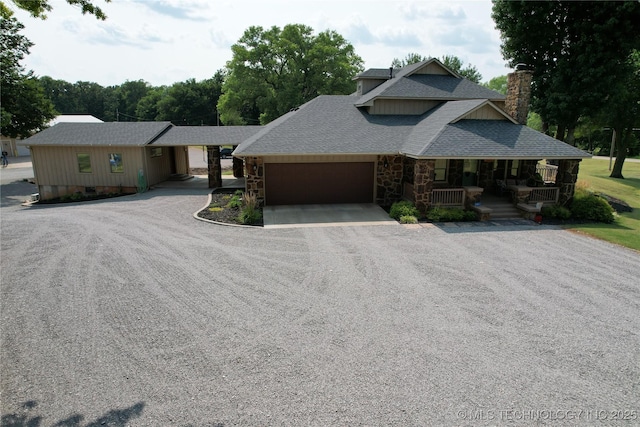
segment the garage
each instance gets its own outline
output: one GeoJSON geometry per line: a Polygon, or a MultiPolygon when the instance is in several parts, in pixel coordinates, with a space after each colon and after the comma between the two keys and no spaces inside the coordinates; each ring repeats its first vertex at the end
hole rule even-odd
{"type": "Polygon", "coordinates": [[[308,204],[360,203],[372,203],[374,199],[374,162],[336,162],[334,163],[265,163],[265,201],[267,205],[308,204]]]}

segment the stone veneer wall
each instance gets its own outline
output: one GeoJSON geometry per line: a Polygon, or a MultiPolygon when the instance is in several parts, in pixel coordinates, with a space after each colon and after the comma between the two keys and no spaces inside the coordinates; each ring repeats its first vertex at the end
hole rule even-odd
{"type": "Polygon", "coordinates": [[[435,160],[417,159],[414,165],[414,204],[419,211],[426,212],[430,205],[431,194],[433,189],[433,180],[435,169],[435,160]]]}
{"type": "Polygon", "coordinates": [[[376,179],[377,192],[376,193],[376,204],[383,206],[388,206],[397,201],[402,197],[403,164],[403,156],[397,155],[389,155],[385,156],[378,156],[377,162],[376,179]],[[385,168],[385,159],[388,165],[385,168]]]}
{"type": "Polygon", "coordinates": [[[245,184],[247,193],[255,195],[260,205],[264,205],[265,196],[264,179],[264,160],[260,157],[249,157],[244,159],[246,170],[245,184]]]}
{"type": "Polygon", "coordinates": [[[136,187],[118,186],[94,186],[95,192],[86,193],[87,186],[67,185],[43,185],[38,187],[38,191],[40,200],[51,200],[79,193],[85,196],[97,196],[111,194],[134,194],[138,191],[136,187]]]}
{"type": "MultiPolygon", "coordinates": [[[[236,178],[240,178],[244,177],[244,163],[242,159],[236,157],[232,157],[232,164],[233,176],[236,178]]],[[[234,151],[237,146],[233,146],[234,151]]]]}
{"type": "Polygon", "coordinates": [[[529,70],[518,70],[507,75],[507,93],[505,101],[505,111],[520,124],[526,124],[531,96],[531,84],[533,72],[529,70]]]}
{"type": "Polygon", "coordinates": [[[208,188],[217,188],[222,186],[222,171],[220,159],[220,146],[207,146],[208,168],[208,188]]]}
{"type": "Polygon", "coordinates": [[[534,178],[536,173],[536,166],[539,160],[520,160],[520,179],[524,179],[528,180],[534,178]]]}
{"type": "Polygon", "coordinates": [[[581,159],[562,159],[558,161],[558,169],[556,179],[556,186],[560,187],[558,205],[562,206],[566,206],[570,204],[573,198],[575,190],[575,185],[577,181],[581,159]]]}

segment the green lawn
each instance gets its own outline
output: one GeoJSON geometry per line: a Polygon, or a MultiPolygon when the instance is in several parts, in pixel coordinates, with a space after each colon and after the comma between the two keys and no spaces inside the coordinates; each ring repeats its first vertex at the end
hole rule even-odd
{"type": "Polygon", "coordinates": [[[630,213],[621,213],[613,224],[593,224],[570,226],[566,228],[588,234],[597,238],[628,247],[640,251],[640,163],[626,161],[623,167],[623,174],[626,179],[619,179],[609,178],[609,161],[598,159],[585,159],[580,164],[578,184],[584,186],[597,193],[603,193],[624,201],[635,210],[630,213]]]}

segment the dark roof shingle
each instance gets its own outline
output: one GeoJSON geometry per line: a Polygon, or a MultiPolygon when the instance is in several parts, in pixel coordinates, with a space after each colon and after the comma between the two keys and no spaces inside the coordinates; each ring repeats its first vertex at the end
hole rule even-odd
{"type": "Polygon", "coordinates": [[[108,122],[104,123],[59,123],[36,134],[21,142],[21,145],[34,146],[38,145],[59,146],[144,146],[152,142],[173,125],[169,122],[108,122]]]}

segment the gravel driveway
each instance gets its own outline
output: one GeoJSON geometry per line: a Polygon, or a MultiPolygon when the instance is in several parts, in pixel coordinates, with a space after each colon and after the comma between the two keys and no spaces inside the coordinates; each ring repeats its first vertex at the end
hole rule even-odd
{"type": "Polygon", "coordinates": [[[63,426],[402,425],[640,425],[640,254],[552,227],[421,228],[416,230],[398,226],[349,227],[272,230],[218,226],[195,220],[190,215],[206,203],[206,191],[161,189],[138,195],[87,203],[24,208],[4,205],[1,210],[1,380],[2,426],[63,426]]]}

